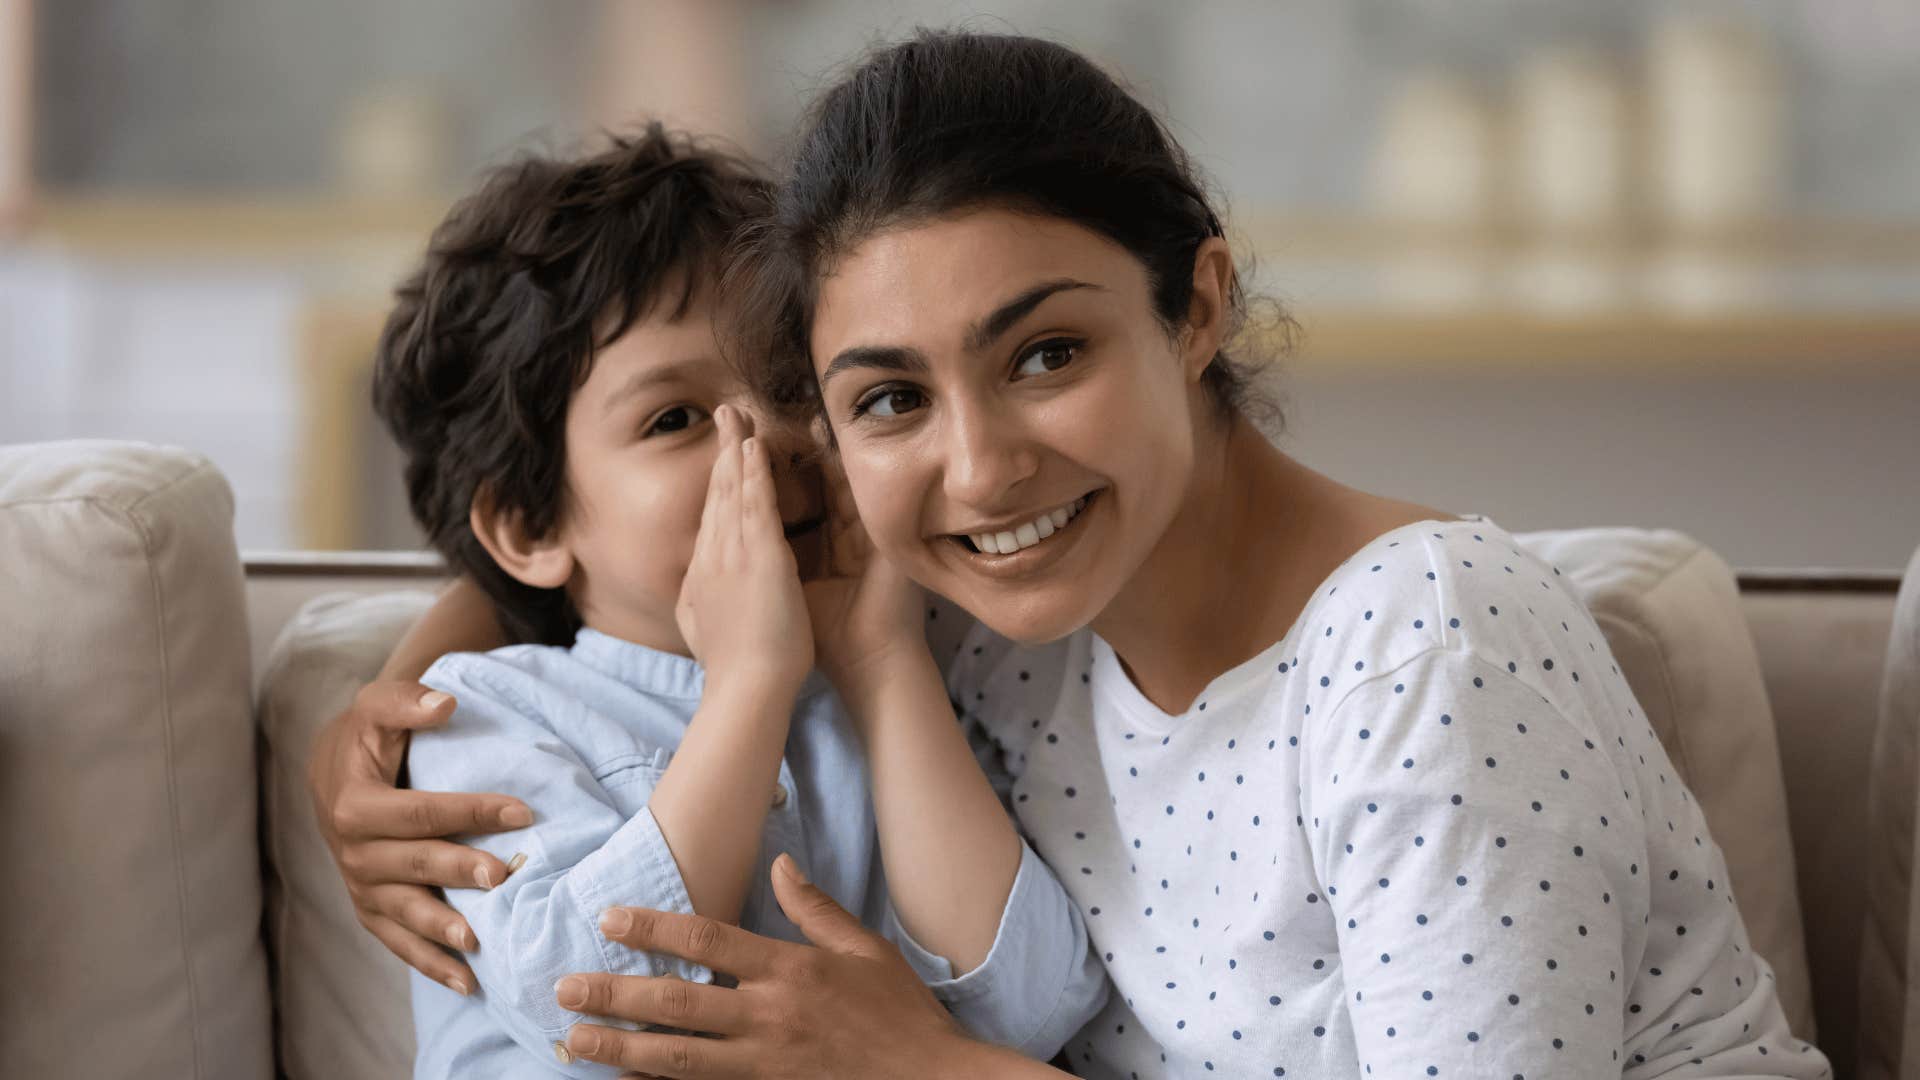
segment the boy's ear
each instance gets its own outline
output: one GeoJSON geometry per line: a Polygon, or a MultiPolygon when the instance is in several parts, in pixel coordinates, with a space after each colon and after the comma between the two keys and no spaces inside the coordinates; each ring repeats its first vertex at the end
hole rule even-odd
{"type": "Polygon", "coordinates": [[[483,488],[476,493],[471,505],[469,523],[474,535],[498,565],[513,578],[530,587],[543,588],[562,588],[573,574],[574,560],[571,551],[563,542],[557,528],[544,538],[528,536],[522,515],[517,512],[498,510],[489,490],[483,488]]]}

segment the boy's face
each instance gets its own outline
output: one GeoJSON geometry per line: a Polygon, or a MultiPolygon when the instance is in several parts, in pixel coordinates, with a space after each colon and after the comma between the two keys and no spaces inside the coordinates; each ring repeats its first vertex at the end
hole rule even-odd
{"type": "MultiPolygon", "coordinates": [[[[755,416],[743,383],[718,354],[708,297],[702,295],[680,319],[671,321],[656,311],[597,353],[589,377],[570,399],[565,427],[568,497],[554,538],[571,552],[574,566],[568,589],[586,625],[616,637],[683,655],[689,652],[676,624],[675,609],[684,575],[691,561],[717,449],[713,411],[724,402],[755,416]]],[[[802,569],[814,564],[824,535],[820,526],[824,501],[817,469],[789,462],[802,447],[795,436],[756,422],[756,434],[766,443],[773,467],[780,508],[802,569]]]]}

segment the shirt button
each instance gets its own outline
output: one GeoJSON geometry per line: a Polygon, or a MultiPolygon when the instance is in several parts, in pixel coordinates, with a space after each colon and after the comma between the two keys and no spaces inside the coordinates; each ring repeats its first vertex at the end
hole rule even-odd
{"type": "Polygon", "coordinates": [[[776,784],[772,794],[771,801],[772,807],[777,809],[785,806],[788,801],[789,797],[788,793],[784,787],[776,784]]]}

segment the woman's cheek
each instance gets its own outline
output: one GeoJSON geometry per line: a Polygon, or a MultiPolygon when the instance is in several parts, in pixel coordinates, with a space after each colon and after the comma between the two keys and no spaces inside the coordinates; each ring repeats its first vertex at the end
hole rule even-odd
{"type": "Polygon", "coordinates": [[[898,564],[912,564],[920,547],[919,516],[915,509],[925,501],[918,489],[925,485],[915,474],[932,475],[932,470],[914,468],[925,464],[905,455],[858,446],[849,446],[842,442],[841,461],[857,512],[870,540],[879,551],[898,564]]]}

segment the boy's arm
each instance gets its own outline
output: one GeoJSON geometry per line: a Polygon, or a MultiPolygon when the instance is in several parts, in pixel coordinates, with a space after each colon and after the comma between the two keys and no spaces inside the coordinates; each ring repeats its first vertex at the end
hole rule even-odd
{"type": "Polygon", "coordinates": [[[737,925],[750,888],[763,840],[766,818],[777,779],[797,687],[786,680],[760,680],[709,687],[679,747],[649,799],[648,808],[675,860],[696,914],[737,925]]]}
{"type": "MultiPolygon", "coordinates": [[[[599,929],[600,914],[610,906],[635,905],[691,914],[695,909],[676,861],[647,807],[627,817],[590,768],[506,685],[495,682],[485,657],[459,657],[443,662],[426,676],[432,685],[457,697],[457,711],[447,727],[417,733],[407,759],[415,782],[423,791],[453,791],[484,787],[518,797],[534,812],[532,826],[499,834],[468,837],[464,842],[509,864],[522,855],[521,866],[493,889],[447,887],[447,900],[472,927],[479,946],[469,957],[488,1011],[517,1042],[549,1063],[557,1061],[553,1047],[581,1017],[557,1006],[551,987],[564,975],[583,970],[711,982],[712,972],[701,965],[609,944],[599,929]]],[[[606,1075],[600,1070],[582,1066],[576,1075],[606,1075]]]]}
{"type": "Polygon", "coordinates": [[[488,853],[442,841],[440,837],[520,827],[529,820],[527,808],[517,800],[490,793],[426,793],[395,789],[411,732],[443,724],[453,711],[450,699],[416,682],[435,659],[448,652],[485,649],[505,642],[483,593],[464,577],[453,583],[407,634],[376,681],[361,689],[351,706],[318,732],[308,754],[308,784],[317,826],[341,874],[359,921],[398,957],[427,976],[464,994],[471,991],[474,979],[467,965],[438,945],[472,950],[475,938],[463,919],[429,891],[429,886],[461,886],[478,881],[497,883],[507,875],[503,863],[488,853]]]}

